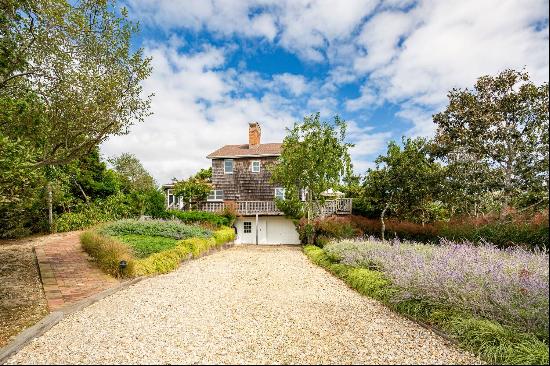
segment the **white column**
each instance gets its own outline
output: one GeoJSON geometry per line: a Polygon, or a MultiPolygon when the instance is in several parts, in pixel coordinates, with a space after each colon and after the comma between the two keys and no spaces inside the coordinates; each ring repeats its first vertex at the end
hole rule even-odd
{"type": "Polygon", "coordinates": [[[256,237],[256,245],[258,245],[259,230],[258,227],[259,222],[258,213],[256,213],[256,233],[255,231],[256,237]]]}

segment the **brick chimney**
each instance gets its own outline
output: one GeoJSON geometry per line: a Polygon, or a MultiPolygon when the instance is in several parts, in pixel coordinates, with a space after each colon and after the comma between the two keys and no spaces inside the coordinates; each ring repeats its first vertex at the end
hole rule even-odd
{"type": "Polygon", "coordinates": [[[259,146],[260,145],[261,137],[261,130],[260,126],[258,122],[250,122],[249,125],[249,148],[254,148],[259,146]]]}

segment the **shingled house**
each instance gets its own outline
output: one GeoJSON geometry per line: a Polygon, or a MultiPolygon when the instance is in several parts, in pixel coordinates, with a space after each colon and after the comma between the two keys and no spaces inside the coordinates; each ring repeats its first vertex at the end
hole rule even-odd
{"type": "MultiPolygon", "coordinates": [[[[300,244],[299,238],[292,221],[284,217],[275,204],[275,198],[284,199],[285,192],[283,188],[272,183],[269,167],[276,162],[281,153],[282,143],[261,143],[261,128],[258,122],[249,122],[248,144],[234,145],[226,145],[208,155],[207,158],[212,159],[212,183],[214,188],[206,201],[199,205],[200,210],[215,212],[222,210],[226,205],[231,204],[236,208],[239,215],[236,222],[237,234],[237,243],[252,244],[300,244]]],[[[327,201],[325,209],[327,214],[346,214],[351,212],[351,199],[339,199],[332,201],[327,201]]],[[[163,185],[166,193],[168,208],[184,208],[183,203],[171,193],[172,185],[163,185]]]]}

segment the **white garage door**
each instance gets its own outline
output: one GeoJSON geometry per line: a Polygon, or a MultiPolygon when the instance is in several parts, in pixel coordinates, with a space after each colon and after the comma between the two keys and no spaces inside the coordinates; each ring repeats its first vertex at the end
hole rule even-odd
{"type": "Polygon", "coordinates": [[[239,217],[236,222],[237,230],[237,237],[236,242],[240,244],[260,244],[264,245],[283,244],[300,244],[298,234],[291,220],[278,216],[260,216],[256,225],[256,217],[239,217]]]}
{"type": "Polygon", "coordinates": [[[291,220],[283,217],[273,216],[275,217],[267,217],[267,232],[266,236],[267,241],[266,244],[300,244],[299,236],[294,225],[291,220]]]}

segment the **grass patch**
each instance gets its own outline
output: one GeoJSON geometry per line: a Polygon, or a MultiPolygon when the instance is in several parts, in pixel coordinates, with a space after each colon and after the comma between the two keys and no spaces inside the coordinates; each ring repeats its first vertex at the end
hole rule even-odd
{"type": "Polygon", "coordinates": [[[490,320],[477,318],[460,310],[443,307],[418,299],[410,299],[402,301],[395,301],[399,292],[381,272],[365,268],[360,268],[338,263],[334,257],[326,254],[324,250],[318,247],[309,245],[304,247],[304,253],[314,263],[324,268],[343,280],[352,288],[365,295],[380,301],[393,310],[429,324],[443,331],[451,337],[457,340],[462,347],[479,355],[484,361],[494,364],[549,364],[549,353],[548,344],[531,333],[523,333],[490,320]]]}
{"type": "Polygon", "coordinates": [[[132,248],[134,255],[138,258],[144,258],[152,254],[160,252],[165,250],[170,249],[176,246],[178,242],[176,239],[156,236],[148,236],[132,234],[127,234],[129,235],[125,235],[114,237],[132,248]]]}

